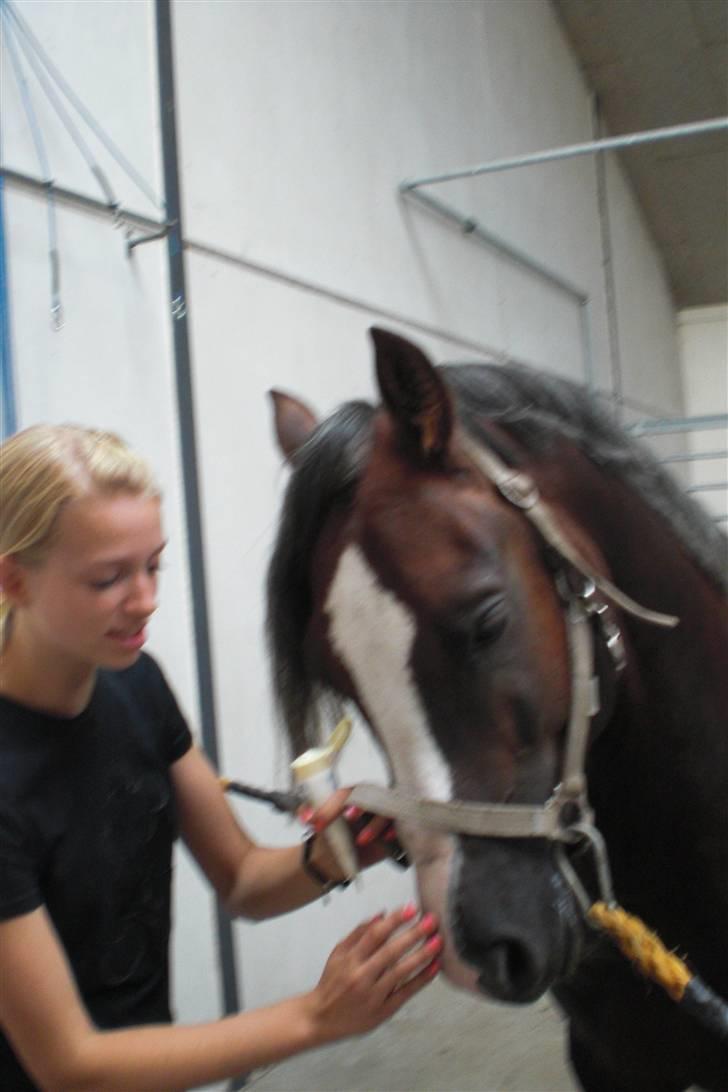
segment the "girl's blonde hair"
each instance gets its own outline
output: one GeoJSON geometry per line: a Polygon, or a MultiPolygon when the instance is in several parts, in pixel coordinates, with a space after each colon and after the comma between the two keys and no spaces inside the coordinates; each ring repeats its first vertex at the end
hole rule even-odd
{"type": "MultiPolygon", "coordinates": [[[[129,493],[154,496],[159,492],[147,464],[113,433],[72,425],[36,425],[21,431],[0,445],[0,555],[12,555],[24,564],[38,564],[52,546],[59,512],[69,501],[95,494],[129,493]]],[[[0,588],[0,646],[5,638],[10,614],[9,602],[0,588]]]]}

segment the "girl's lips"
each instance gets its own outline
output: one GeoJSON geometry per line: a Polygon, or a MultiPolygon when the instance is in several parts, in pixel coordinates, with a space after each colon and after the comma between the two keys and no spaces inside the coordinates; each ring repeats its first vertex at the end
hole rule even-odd
{"type": "Polygon", "coordinates": [[[108,631],[107,636],[125,649],[132,650],[140,649],[144,644],[146,640],[146,629],[144,626],[134,633],[130,634],[120,631],[108,631]]]}

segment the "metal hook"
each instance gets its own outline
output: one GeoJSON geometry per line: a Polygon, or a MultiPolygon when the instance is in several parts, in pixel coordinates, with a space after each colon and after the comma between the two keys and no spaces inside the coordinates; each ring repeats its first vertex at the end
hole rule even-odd
{"type": "MultiPolygon", "coordinates": [[[[591,823],[577,822],[564,831],[564,841],[577,843],[583,840],[587,842],[593,854],[601,900],[610,908],[616,905],[607,853],[606,844],[600,832],[591,823]]],[[[563,844],[558,844],[556,848],[557,862],[563,874],[573,891],[586,916],[593,903],[569,859],[563,844]]]]}

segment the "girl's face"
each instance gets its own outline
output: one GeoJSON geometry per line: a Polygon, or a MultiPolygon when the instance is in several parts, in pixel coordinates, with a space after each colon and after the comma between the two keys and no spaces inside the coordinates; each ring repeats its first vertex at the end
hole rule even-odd
{"type": "Polygon", "coordinates": [[[13,627],[18,626],[32,646],[80,666],[120,669],[130,666],[137,658],[146,639],[145,625],[156,608],[157,577],[163,545],[159,498],[122,493],[109,497],[97,496],[71,501],[58,516],[56,543],[38,566],[23,566],[23,595],[16,608],[13,627]]]}

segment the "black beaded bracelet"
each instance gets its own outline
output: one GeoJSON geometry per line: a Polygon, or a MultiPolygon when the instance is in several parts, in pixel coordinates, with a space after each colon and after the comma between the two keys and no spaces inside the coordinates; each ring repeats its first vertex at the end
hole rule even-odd
{"type": "Polygon", "coordinates": [[[308,834],[303,842],[302,865],[304,872],[315,882],[320,886],[324,895],[339,887],[345,888],[349,886],[351,880],[335,880],[328,877],[315,865],[311,859],[314,841],[316,837],[316,832],[308,834]]]}

